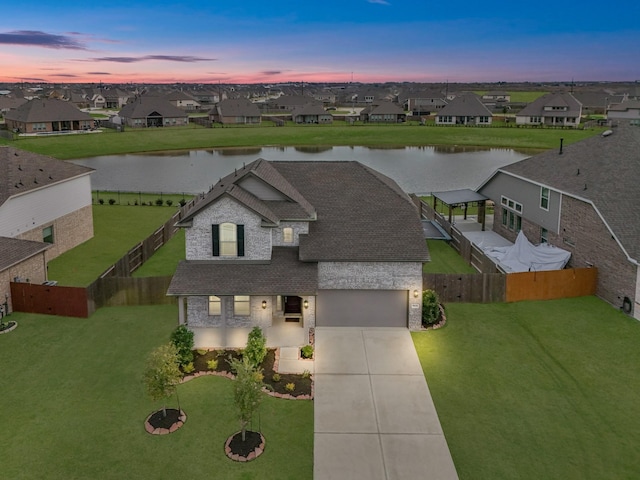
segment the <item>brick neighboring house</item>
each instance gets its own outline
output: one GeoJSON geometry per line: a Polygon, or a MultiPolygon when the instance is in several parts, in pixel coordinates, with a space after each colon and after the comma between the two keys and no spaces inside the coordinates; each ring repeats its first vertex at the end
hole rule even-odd
{"type": "Polygon", "coordinates": [[[183,126],[188,125],[188,115],[182,110],[176,107],[164,98],[153,96],[140,96],[123,107],[118,114],[124,124],[130,127],[138,128],[155,127],[183,126]]]}
{"type": "Polygon", "coordinates": [[[479,125],[477,126],[490,125],[492,122],[492,115],[489,109],[485,106],[477,95],[471,93],[467,93],[457,96],[448,102],[448,104],[438,111],[435,121],[439,125],[479,125]]]}
{"type": "Polygon", "coordinates": [[[33,99],[6,113],[5,120],[8,129],[25,133],[59,132],[66,131],[79,131],[91,129],[94,125],[94,120],[89,114],[81,111],[70,102],[54,99],[33,99]]]}
{"type": "Polygon", "coordinates": [[[167,293],[179,298],[179,321],[199,333],[203,329],[282,325],[285,319],[298,321],[300,327],[307,329],[316,326],[388,326],[418,328],[421,322],[422,263],[429,259],[417,210],[408,197],[391,179],[357,162],[271,162],[259,159],[220,180],[200,203],[178,224],[186,229],[186,260],[180,262],[167,293]]]}
{"type": "Polygon", "coordinates": [[[93,237],[93,225],[90,175],[93,169],[7,146],[0,146],[0,253],[0,303],[9,292],[9,282],[16,277],[36,283],[41,283],[47,279],[46,264],[50,260],[93,237]]]}
{"type": "Polygon", "coordinates": [[[537,125],[571,127],[576,128],[579,126],[582,113],[582,105],[571,93],[551,93],[540,97],[528,105],[516,114],[516,125],[537,125]]]}
{"type": "Polygon", "coordinates": [[[364,108],[360,114],[360,119],[365,122],[376,123],[395,123],[404,122],[406,119],[406,114],[400,106],[391,102],[379,101],[364,108]]]}
{"type": "Polygon", "coordinates": [[[295,108],[292,112],[292,121],[296,123],[303,123],[322,124],[333,123],[333,116],[328,112],[319,104],[308,104],[304,106],[295,108]]]}
{"type": "Polygon", "coordinates": [[[246,99],[239,99],[229,99],[221,101],[209,111],[209,118],[212,122],[216,122],[224,124],[261,124],[261,113],[258,106],[246,99]]]}
{"type": "Polygon", "coordinates": [[[597,295],[615,306],[631,310],[636,319],[640,319],[640,241],[640,213],[636,207],[640,202],[640,191],[637,182],[640,177],[640,127],[626,123],[614,128],[611,135],[592,137],[564,148],[561,155],[559,149],[543,153],[501,168],[480,186],[478,191],[496,203],[494,231],[513,241],[521,228],[531,243],[547,242],[571,252],[569,267],[598,267],[597,295]]]}

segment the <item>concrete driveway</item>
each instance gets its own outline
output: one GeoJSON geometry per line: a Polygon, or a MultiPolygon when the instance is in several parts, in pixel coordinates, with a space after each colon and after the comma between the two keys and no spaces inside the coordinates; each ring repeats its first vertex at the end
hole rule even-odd
{"type": "Polygon", "coordinates": [[[315,333],[314,462],[314,480],[344,479],[389,480],[413,478],[450,480],[458,477],[412,341],[408,330],[403,328],[317,327],[315,333]]]}

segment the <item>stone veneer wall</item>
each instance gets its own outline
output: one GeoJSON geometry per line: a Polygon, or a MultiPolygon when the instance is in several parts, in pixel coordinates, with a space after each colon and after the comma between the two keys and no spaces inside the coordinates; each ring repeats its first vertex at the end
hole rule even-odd
{"type": "MultiPolygon", "coordinates": [[[[598,282],[596,294],[616,307],[621,307],[625,296],[630,298],[633,304],[636,298],[636,282],[638,278],[638,268],[629,261],[592,205],[563,194],[559,233],[548,231],[548,243],[571,252],[571,258],[567,267],[582,268],[593,266],[598,268],[598,282]]],[[[522,230],[530,241],[535,244],[540,243],[540,226],[522,218],[522,230]]],[[[514,242],[517,234],[508,230],[499,221],[494,223],[494,231],[514,242]]],[[[501,219],[501,211],[496,211],[496,219],[501,219]]]]}
{"type": "Polygon", "coordinates": [[[414,329],[420,328],[421,322],[422,300],[421,294],[416,300],[412,295],[413,289],[422,292],[422,263],[418,262],[318,262],[318,289],[360,290],[407,290],[409,297],[409,328],[414,329]],[[419,307],[413,308],[418,303],[419,307]]]}
{"type": "Polygon", "coordinates": [[[262,219],[256,214],[248,210],[237,202],[229,198],[224,197],[197,214],[193,220],[193,226],[186,229],[186,260],[193,260],[235,260],[239,258],[243,260],[271,260],[271,229],[262,227],[262,219]],[[244,225],[245,257],[212,257],[212,225],[226,222],[244,225]]]}
{"type": "Polygon", "coordinates": [[[93,223],[92,206],[88,205],[73,212],[58,218],[52,222],[43,225],[18,235],[17,238],[41,242],[43,241],[43,229],[51,225],[53,226],[54,243],[46,252],[47,262],[93,237],[93,223]]]}
{"type": "Polygon", "coordinates": [[[5,303],[5,294],[9,294],[9,303],[10,311],[13,311],[10,294],[10,283],[16,276],[25,281],[29,281],[30,283],[39,284],[43,283],[46,279],[45,252],[42,252],[20,263],[0,272],[0,304],[5,303]]]}
{"type": "Polygon", "coordinates": [[[250,299],[250,316],[234,316],[234,296],[220,296],[222,303],[222,315],[209,316],[208,311],[208,297],[202,296],[192,296],[187,298],[187,325],[194,327],[219,327],[223,326],[232,327],[249,327],[258,326],[264,329],[271,326],[272,322],[271,307],[272,309],[272,296],[252,296],[250,299]],[[262,309],[262,301],[267,300],[268,305],[268,309],[262,309]]]}

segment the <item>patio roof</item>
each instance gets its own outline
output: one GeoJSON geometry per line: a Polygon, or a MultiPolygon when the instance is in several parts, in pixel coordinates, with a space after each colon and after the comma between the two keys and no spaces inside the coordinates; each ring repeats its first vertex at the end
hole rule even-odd
{"type": "Polygon", "coordinates": [[[439,192],[433,192],[431,195],[447,205],[453,205],[490,200],[489,198],[475,191],[468,189],[462,189],[458,190],[455,190],[439,192]]]}

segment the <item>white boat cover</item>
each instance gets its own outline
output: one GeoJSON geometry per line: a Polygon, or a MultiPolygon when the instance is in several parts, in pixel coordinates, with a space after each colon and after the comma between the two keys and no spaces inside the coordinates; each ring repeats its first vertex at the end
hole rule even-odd
{"type": "Polygon", "coordinates": [[[535,246],[530,243],[522,231],[520,231],[514,244],[510,246],[500,247],[490,247],[485,250],[486,255],[494,258],[505,271],[509,273],[518,272],[551,270],[559,270],[564,268],[569,260],[571,253],[558,247],[545,243],[535,246]]]}

